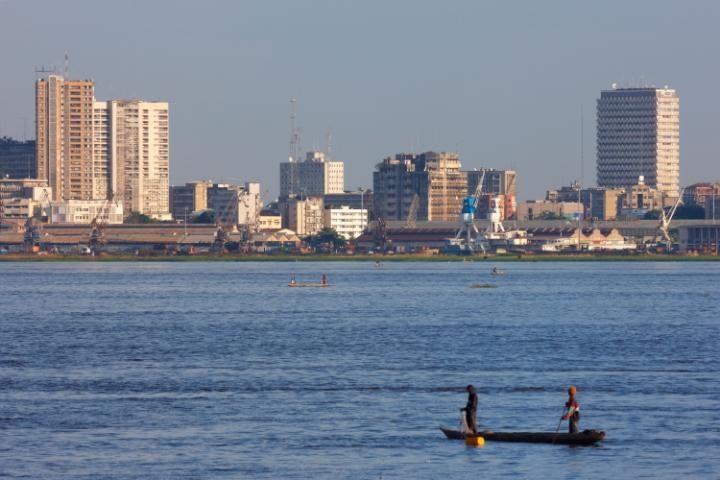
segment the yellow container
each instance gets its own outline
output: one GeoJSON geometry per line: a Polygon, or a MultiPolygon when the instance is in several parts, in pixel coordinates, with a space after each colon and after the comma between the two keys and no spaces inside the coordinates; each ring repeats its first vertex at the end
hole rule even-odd
{"type": "Polygon", "coordinates": [[[469,435],[465,440],[465,444],[468,446],[483,447],[485,442],[484,437],[480,436],[470,437],[469,435]]]}

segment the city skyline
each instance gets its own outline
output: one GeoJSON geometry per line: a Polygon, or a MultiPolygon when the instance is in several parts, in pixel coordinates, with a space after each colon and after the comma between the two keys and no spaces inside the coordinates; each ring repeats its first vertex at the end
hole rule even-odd
{"type": "Polygon", "coordinates": [[[69,52],[69,79],[94,78],[97,98],[140,98],[168,100],[173,110],[171,184],[209,178],[218,181],[258,181],[275,197],[279,192],[278,165],[287,159],[290,146],[290,99],[295,97],[303,150],[324,149],[330,130],[333,156],[345,162],[347,190],[371,186],[374,165],[395,152],[457,151],[464,170],[482,167],[517,170],[519,199],[543,198],[545,190],[580,179],[584,185],[595,185],[595,101],[615,81],[621,86],[668,85],[682,96],[680,184],[717,180],[720,144],[713,118],[720,102],[712,93],[717,69],[706,62],[720,36],[714,29],[720,7],[707,1],[676,8],[671,2],[605,2],[602,6],[557,2],[508,6],[459,1],[440,6],[430,2],[365,3],[361,5],[348,2],[211,3],[208,9],[195,2],[132,2],[121,5],[76,1],[72,10],[52,1],[0,1],[0,51],[5,63],[0,78],[0,135],[31,139],[34,130],[33,89],[37,67],[53,64],[63,73],[63,54],[69,52]],[[49,26],[64,25],[60,36],[49,26]]]}

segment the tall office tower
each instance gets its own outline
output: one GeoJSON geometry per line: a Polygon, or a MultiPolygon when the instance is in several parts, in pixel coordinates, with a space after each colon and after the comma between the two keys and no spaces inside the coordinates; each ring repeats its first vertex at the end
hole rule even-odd
{"type": "Polygon", "coordinates": [[[405,153],[386,158],[376,166],[377,170],[373,174],[374,207],[376,217],[388,220],[406,220],[413,209],[413,203],[417,203],[415,213],[420,221],[457,221],[462,207],[462,200],[467,194],[467,172],[460,171],[459,157],[456,153],[438,152],[426,152],[418,155],[405,153]],[[417,195],[417,201],[413,200],[417,195]]]}
{"type": "Polygon", "coordinates": [[[677,198],[679,194],[679,98],[675,90],[667,88],[615,88],[601,92],[601,96],[597,101],[597,178],[598,186],[612,188],[629,188],[637,184],[642,176],[646,185],[658,190],[670,198],[677,198]]]}
{"type": "Polygon", "coordinates": [[[39,79],[36,83],[36,147],[37,177],[47,181],[52,191],[54,200],[91,200],[96,198],[93,186],[93,123],[94,82],[90,80],[65,80],[61,75],[49,75],[47,79],[39,79]]]}
{"type": "Polygon", "coordinates": [[[344,189],[344,163],[340,161],[331,161],[325,153],[316,151],[307,152],[305,161],[299,162],[292,160],[280,164],[280,198],[286,198],[293,196],[320,196],[330,193],[342,193],[344,189]]]}
{"type": "Polygon", "coordinates": [[[110,173],[109,188],[113,199],[123,203],[125,215],[135,212],[161,219],[169,219],[169,106],[167,102],[150,102],[139,100],[113,100],[105,102],[94,102],[94,113],[97,151],[95,157],[100,165],[106,162],[110,173]]]}

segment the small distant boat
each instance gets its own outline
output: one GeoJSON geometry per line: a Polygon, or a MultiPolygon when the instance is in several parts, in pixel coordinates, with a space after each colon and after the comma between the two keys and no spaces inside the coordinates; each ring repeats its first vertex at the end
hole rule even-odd
{"type": "MultiPolygon", "coordinates": [[[[604,431],[590,430],[586,430],[575,434],[565,433],[543,432],[481,432],[476,435],[469,434],[470,437],[481,436],[487,441],[510,442],[537,443],[546,443],[568,445],[576,445],[581,446],[594,444],[604,439],[605,435],[604,431]]],[[[448,439],[464,440],[469,436],[465,432],[439,427],[448,439]]]]}
{"type": "Polygon", "coordinates": [[[470,286],[470,288],[497,288],[497,286],[495,285],[489,284],[487,283],[483,284],[475,283],[470,286]]]}
{"type": "Polygon", "coordinates": [[[288,287],[328,287],[332,285],[327,282],[327,278],[323,273],[322,278],[320,283],[301,283],[297,282],[294,275],[291,278],[290,282],[288,283],[288,287]]]}
{"type": "Polygon", "coordinates": [[[497,268],[493,268],[491,272],[492,275],[501,276],[499,275],[504,275],[507,273],[504,271],[498,270],[497,268]]]}

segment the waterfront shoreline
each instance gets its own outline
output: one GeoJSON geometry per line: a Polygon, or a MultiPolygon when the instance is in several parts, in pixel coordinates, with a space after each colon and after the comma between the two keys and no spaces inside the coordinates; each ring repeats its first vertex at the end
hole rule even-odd
{"type": "Polygon", "coordinates": [[[217,254],[181,255],[111,255],[105,254],[98,256],[74,255],[0,254],[0,262],[219,262],[359,262],[512,262],[646,262],[675,262],[720,261],[720,256],[710,255],[670,255],[654,254],[632,255],[583,254],[532,254],[467,256],[447,255],[426,255],[406,254],[384,255],[275,255],[217,254]]]}

